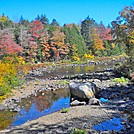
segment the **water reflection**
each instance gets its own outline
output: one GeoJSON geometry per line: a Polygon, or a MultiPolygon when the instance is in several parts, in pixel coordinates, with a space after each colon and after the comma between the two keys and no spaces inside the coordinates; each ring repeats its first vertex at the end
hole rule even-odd
{"type": "MultiPolygon", "coordinates": [[[[19,113],[16,114],[18,115],[15,115],[11,123],[6,126],[10,126],[9,127],[20,125],[30,120],[36,119],[40,117],[54,112],[63,109],[61,108],[65,108],[70,107],[69,90],[67,89],[58,89],[58,90],[51,92],[53,91],[46,92],[42,92],[36,94],[38,95],[32,95],[29,97],[21,100],[20,106],[22,107],[19,113]]],[[[11,115],[7,115],[7,117],[9,116],[11,115]]]]}

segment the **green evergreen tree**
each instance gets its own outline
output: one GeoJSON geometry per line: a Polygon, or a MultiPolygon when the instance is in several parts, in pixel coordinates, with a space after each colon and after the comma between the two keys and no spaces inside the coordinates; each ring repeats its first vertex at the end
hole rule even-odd
{"type": "MultiPolygon", "coordinates": [[[[64,28],[63,26],[62,30],[66,36],[65,43],[69,43],[70,45],[70,50],[72,49],[72,45],[75,44],[78,51],[77,51],[79,56],[83,56],[85,54],[83,53],[88,53],[88,50],[84,41],[84,39],[81,34],[80,31],[80,30],[77,25],[73,24],[69,24],[71,25],[64,25],[64,28]]],[[[70,56],[71,54],[72,56],[72,51],[70,51],[70,56]]]]}
{"type": "Polygon", "coordinates": [[[90,49],[91,49],[93,41],[93,37],[94,29],[97,25],[97,24],[94,19],[89,18],[89,16],[87,16],[83,22],[82,20],[81,27],[81,35],[83,36],[84,40],[86,43],[86,44],[89,48],[90,49]]]}
{"type": "Polygon", "coordinates": [[[121,53],[120,54],[120,49],[118,44],[116,44],[115,48],[113,50],[113,55],[120,55],[121,53]]]}
{"type": "Polygon", "coordinates": [[[24,19],[25,18],[21,15],[19,22],[19,24],[25,26],[23,27],[27,27],[29,25],[29,21],[24,19]]]}
{"type": "Polygon", "coordinates": [[[112,54],[112,48],[110,44],[109,45],[108,41],[104,41],[105,43],[105,49],[107,56],[111,56],[112,54]]]}
{"type": "Polygon", "coordinates": [[[44,26],[49,25],[49,19],[46,17],[47,16],[42,14],[40,18],[40,23],[41,21],[44,26]]]}
{"type": "Polygon", "coordinates": [[[123,54],[125,51],[125,49],[123,45],[122,44],[118,44],[119,50],[120,50],[120,54],[123,54]]]}
{"type": "Polygon", "coordinates": [[[50,25],[55,26],[59,26],[58,21],[57,23],[56,19],[53,19],[50,25]]]}
{"type": "Polygon", "coordinates": [[[38,16],[34,19],[37,20],[39,20],[39,22],[41,18],[40,15],[36,15],[38,16]]]}

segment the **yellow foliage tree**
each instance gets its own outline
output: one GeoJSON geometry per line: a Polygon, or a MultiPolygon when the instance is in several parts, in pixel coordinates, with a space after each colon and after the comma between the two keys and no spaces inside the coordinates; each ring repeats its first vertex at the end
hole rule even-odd
{"type": "Polygon", "coordinates": [[[75,43],[74,45],[73,43],[72,47],[71,51],[72,49],[72,59],[76,61],[79,61],[80,59],[78,55],[78,50],[75,43]]]}
{"type": "Polygon", "coordinates": [[[7,20],[8,22],[8,18],[5,16],[0,16],[0,23],[5,23],[7,20]]]}
{"type": "Polygon", "coordinates": [[[9,85],[13,82],[12,79],[13,78],[16,76],[16,70],[13,64],[8,63],[4,63],[0,62],[0,95],[4,95],[5,93],[9,91],[11,85],[9,85]]]}
{"type": "Polygon", "coordinates": [[[104,44],[102,40],[100,39],[99,35],[96,30],[97,29],[94,29],[93,40],[93,47],[94,51],[103,50],[104,50],[104,48],[103,44],[104,44]]]}
{"type": "Polygon", "coordinates": [[[130,34],[128,35],[129,39],[129,43],[134,45],[134,30],[128,33],[130,34]]]}

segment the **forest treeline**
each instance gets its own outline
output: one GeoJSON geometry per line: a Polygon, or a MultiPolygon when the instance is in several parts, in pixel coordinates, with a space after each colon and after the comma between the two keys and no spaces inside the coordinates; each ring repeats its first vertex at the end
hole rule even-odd
{"type": "Polygon", "coordinates": [[[111,23],[111,26],[106,26],[101,22],[98,24],[93,18],[87,17],[78,25],[74,24],[65,24],[61,27],[58,23],[54,18],[50,24],[48,18],[44,15],[38,15],[34,20],[30,22],[27,20],[25,20],[22,15],[18,23],[16,23],[11,20],[5,15],[0,15],[0,59],[4,58],[6,55],[10,55],[15,54],[24,58],[26,62],[31,62],[35,63],[39,62],[59,60],[63,59],[67,59],[80,60],[82,57],[87,58],[93,58],[93,56],[103,56],[120,55],[126,52],[125,49],[128,48],[130,54],[130,44],[133,44],[134,36],[133,23],[134,25],[134,17],[133,13],[134,11],[132,7],[126,7],[120,12],[120,16],[116,20],[111,23]]]}

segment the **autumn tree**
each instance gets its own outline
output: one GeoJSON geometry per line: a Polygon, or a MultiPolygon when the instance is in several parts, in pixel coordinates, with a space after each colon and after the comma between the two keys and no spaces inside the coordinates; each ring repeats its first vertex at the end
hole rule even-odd
{"type": "Polygon", "coordinates": [[[24,49],[24,56],[26,57],[27,61],[31,61],[36,62],[40,61],[42,57],[41,49],[42,49],[40,44],[40,40],[44,34],[44,28],[41,22],[37,20],[34,20],[36,21],[32,21],[28,26],[27,29],[26,29],[21,33],[22,35],[21,41],[21,45],[24,49]]]}
{"type": "Polygon", "coordinates": [[[69,52],[69,44],[68,44],[64,42],[65,36],[63,32],[61,31],[61,27],[54,27],[57,29],[52,29],[52,26],[50,29],[46,30],[44,35],[42,39],[41,40],[42,47],[42,51],[44,55],[44,56],[47,60],[54,59],[57,61],[66,57],[66,56],[69,52]]]}
{"type": "Polygon", "coordinates": [[[50,43],[51,49],[53,53],[55,60],[59,60],[63,55],[64,58],[66,54],[67,55],[69,51],[68,47],[69,47],[67,43],[64,42],[65,38],[65,34],[62,32],[61,31],[61,27],[59,27],[55,30],[57,31],[53,31],[53,34],[51,38],[50,39],[50,43]]]}
{"type": "Polygon", "coordinates": [[[42,52],[44,56],[43,60],[44,58],[44,60],[47,59],[48,60],[49,58],[49,61],[51,57],[52,59],[51,50],[51,46],[49,42],[50,34],[49,36],[47,29],[44,33],[44,35],[41,39],[42,51],[42,52]]]}
{"type": "Polygon", "coordinates": [[[104,41],[107,40],[107,41],[111,41],[112,40],[111,29],[112,28],[109,28],[105,27],[103,23],[102,24],[102,20],[99,25],[97,27],[97,33],[98,33],[100,38],[104,41]]]}
{"type": "Polygon", "coordinates": [[[103,47],[104,44],[102,40],[97,32],[97,30],[98,29],[94,28],[93,41],[93,45],[92,50],[93,54],[98,54],[96,53],[100,50],[104,50],[104,45],[103,47]]]}
{"type": "MultiPolygon", "coordinates": [[[[121,44],[125,46],[127,51],[126,51],[129,57],[129,61],[128,61],[127,65],[130,71],[134,72],[134,65],[133,67],[134,63],[134,11],[133,6],[128,6],[130,7],[125,7],[119,14],[121,15],[116,19],[117,20],[112,22],[112,27],[114,39],[114,41],[121,44]]],[[[128,70],[127,72],[129,72],[128,70]]]]}
{"type": "Polygon", "coordinates": [[[18,54],[18,53],[23,51],[22,47],[16,44],[13,40],[10,33],[6,31],[1,31],[0,34],[0,55],[5,56],[3,55],[10,54],[8,55],[13,54],[18,54]]]}
{"type": "Polygon", "coordinates": [[[6,29],[10,27],[13,27],[15,25],[13,23],[7,16],[3,15],[1,16],[0,17],[0,29],[2,30],[6,29]]]}
{"type": "Polygon", "coordinates": [[[35,40],[38,40],[39,37],[43,36],[44,32],[43,34],[43,28],[44,28],[42,24],[43,23],[37,20],[36,20],[32,22],[31,22],[29,26],[29,34],[30,32],[35,40]]]}
{"type": "Polygon", "coordinates": [[[112,39],[111,29],[108,25],[108,27],[105,27],[102,21],[101,21],[99,25],[95,27],[97,28],[95,28],[96,30],[97,35],[98,33],[99,38],[103,43],[103,47],[106,49],[100,49],[100,52],[99,53],[103,56],[111,56],[113,54],[112,51],[113,50],[112,45],[112,41],[111,43],[112,39]]]}

